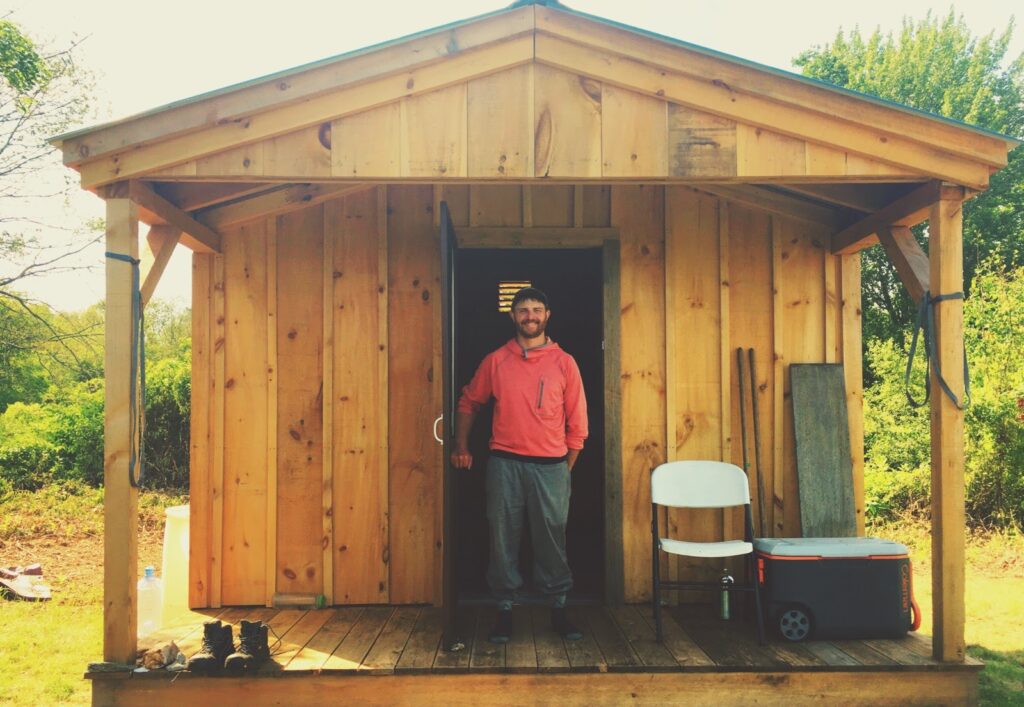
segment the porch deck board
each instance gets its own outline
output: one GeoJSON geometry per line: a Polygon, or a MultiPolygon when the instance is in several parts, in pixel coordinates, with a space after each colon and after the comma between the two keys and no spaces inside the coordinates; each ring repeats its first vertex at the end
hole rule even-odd
{"type": "MultiPolygon", "coordinates": [[[[540,673],[763,672],[895,672],[918,671],[933,672],[977,670],[981,663],[972,659],[959,666],[933,661],[929,637],[911,635],[901,639],[814,641],[793,644],[772,636],[766,646],[758,645],[754,627],[740,620],[725,622],[715,619],[707,607],[670,607],[663,612],[665,642],[655,642],[653,613],[648,605],[614,607],[588,606],[570,608],[570,616],[584,632],[583,641],[567,642],[550,630],[548,610],[538,607],[516,609],[514,639],[507,645],[493,645],[486,639],[495,617],[492,608],[471,607],[459,611],[459,622],[467,649],[455,654],[441,650],[442,612],[436,608],[377,606],[313,610],[242,608],[188,614],[174,626],[159,631],[141,645],[174,639],[187,655],[197,652],[202,640],[202,622],[214,616],[235,626],[243,619],[267,621],[281,639],[260,675],[349,673],[354,674],[540,673]]],[[[110,674],[88,674],[95,679],[110,679],[110,674]]]]}

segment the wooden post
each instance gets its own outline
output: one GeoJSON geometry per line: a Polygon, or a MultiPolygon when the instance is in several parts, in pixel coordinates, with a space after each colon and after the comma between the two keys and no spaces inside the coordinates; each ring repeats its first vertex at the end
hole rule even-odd
{"type": "MultiPolygon", "coordinates": [[[[933,651],[935,659],[946,662],[964,661],[965,595],[965,506],[963,413],[938,386],[933,365],[931,385],[932,582],[933,596],[933,651]]],[[[932,206],[929,223],[930,292],[932,297],[959,292],[963,290],[962,233],[962,188],[943,186],[940,200],[932,206]]],[[[938,366],[953,393],[962,401],[964,396],[963,358],[963,300],[953,299],[935,303],[935,329],[938,366]]]]}
{"type": "MultiPolygon", "coordinates": [[[[109,662],[134,663],[136,656],[137,602],[136,592],[138,552],[137,527],[138,490],[129,481],[129,464],[131,452],[131,361],[133,273],[130,263],[106,258],[104,473],[104,659],[109,662]]],[[[114,198],[106,201],[106,250],[138,258],[138,218],[136,205],[130,199],[114,198]]]]}

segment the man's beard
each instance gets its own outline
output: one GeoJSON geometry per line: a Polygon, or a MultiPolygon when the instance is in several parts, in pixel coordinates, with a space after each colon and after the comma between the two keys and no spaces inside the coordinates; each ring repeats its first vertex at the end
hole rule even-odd
{"type": "Polygon", "coordinates": [[[531,330],[527,328],[532,322],[516,323],[517,332],[522,338],[527,339],[544,338],[546,327],[546,322],[538,321],[536,329],[534,333],[530,333],[531,330]]]}

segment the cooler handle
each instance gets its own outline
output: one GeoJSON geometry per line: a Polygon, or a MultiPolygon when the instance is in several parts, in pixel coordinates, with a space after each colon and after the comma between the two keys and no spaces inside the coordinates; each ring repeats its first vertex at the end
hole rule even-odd
{"type": "Polygon", "coordinates": [[[912,564],[908,559],[908,568],[910,575],[910,581],[909,585],[910,591],[910,598],[912,614],[912,620],[910,628],[910,631],[916,631],[920,628],[922,621],[922,614],[913,592],[913,573],[912,564]]]}

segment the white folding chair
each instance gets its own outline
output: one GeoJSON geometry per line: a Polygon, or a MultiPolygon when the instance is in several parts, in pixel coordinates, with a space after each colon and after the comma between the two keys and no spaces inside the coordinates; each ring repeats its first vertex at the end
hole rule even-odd
{"type": "Polygon", "coordinates": [[[653,600],[658,642],[662,641],[661,589],[692,590],[725,589],[729,591],[753,592],[759,642],[763,645],[765,641],[761,602],[753,551],[753,529],[748,481],[744,471],[732,464],[715,461],[676,461],[660,465],[653,470],[651,478],[652,508],[652,554],[653,600]],[[743,540],[727,540],[716,542],[694,542],[660,537],[658,519],[658,507],[691,508],[726,508],[744,505],[745,527],[743,540]],[[712,582],[661,581],[659,571],[659,552],[702,559],[747,556],[749,583],[724,585],[712,582]]]}

